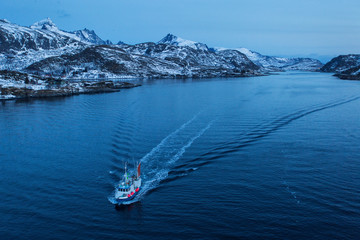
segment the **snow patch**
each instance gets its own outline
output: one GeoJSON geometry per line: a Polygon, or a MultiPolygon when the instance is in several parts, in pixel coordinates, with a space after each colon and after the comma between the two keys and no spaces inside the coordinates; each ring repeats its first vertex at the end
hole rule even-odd
{"type": "Polygon", "coordinates": [[[169,34],[166,36],[157,43],[159,43],[173,45],[183,47],[188,47],[199,50],[208,50],[208,48],[206,44],[201,43],[189,40],[184,39],[171,34],[169,34]]]}
{"type": "Polygon", "coordinates": [[[31,29],[37,29],[53,31],[59,31],[59,30],[55,24],[54,24],[50,18],[47,18],[42,20],[38,22],[37,22],[30,26],[31,29]]]}

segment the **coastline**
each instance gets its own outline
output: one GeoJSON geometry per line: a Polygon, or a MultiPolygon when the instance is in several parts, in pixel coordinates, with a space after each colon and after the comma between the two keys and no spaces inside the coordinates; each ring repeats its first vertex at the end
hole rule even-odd
{"type": "Polygon", "coordinates": [[[117,92],[122,89],[126,89],[141,86],[139,83],[131,83],[126,81],[104,80],[100,80],[96,81],[92,80],[83,80],[75,81],[51,78],[44,78],[34,75],[30,75],[25,73],[3,70],[5,71],[0,71],[0,101],[33,98],[44,98],[85,94],[117,92]]]}
{"type": "MultiPolygon", "coordinates": [[[[92,78],[88,79],[71,78],[61,79],[63,78],[45,77],[21,72],[6,70],[0,70],[0,101],[14,100],[19,99],[38,98],[59,97],[83,94],[105,93],[116,92],[120,91],[122,89],[132,88],[141,86],[141,84],[137,82],[142,79],[186,79],[191,77],[181,76],[165,76],[161,77],[157,76],[145,78],[133,77],[128,76],[124,77],[101,79],[92,78]]],[[[240,73],[236,74],[228,74],[222,77],[229,78],[238,77],[236,78],[247,77],[266,76],[270,74],[260,73],[256,74],[244,73],[240,73]]],[[[212,78],[220,76],[209,75],[205,78],[212,78]]],[[[190,78],[198,79],[203,77],[194,76],[190,78]]]]}

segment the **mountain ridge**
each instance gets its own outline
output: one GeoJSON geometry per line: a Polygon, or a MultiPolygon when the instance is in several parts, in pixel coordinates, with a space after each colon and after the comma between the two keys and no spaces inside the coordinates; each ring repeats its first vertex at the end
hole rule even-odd
{"type": "Polygon", "coordinates": [[[296,70],[304,70],[315,71],[320,69],[323,65],[319,60],[310,58],[289,58],[270,56],[266,56],[254,51],[250,50],[246,48],[233,48],[213,47],[209,48],[206,44],[189,40],[187,40],[169,33],[165,37],[161,39],[158,43],[168,44],[178,46],[187,46],[196,49],[211,51],[216,52],[227,50],[235,50],[240,52],[244,54],[252,61],[257,65],[262,68],[266,71],[273,71],[296,70]]]}
{"type": "Polygon", "coordinates": [[[50,75],[64,76],[68,78],[88,78],[147,77],[168,77],[206,77],[255,76],[262,75],[272,71],[297,70],[313,70],[319,68],[319,61],[302,58],[295,58],[291,59],[266,56],[244,48],[233,49],[217,48],[209,48],[206,44],[184,39],[169,33],[157,43],[150,42],[131,45],[120,41],[115,45],[108,41],[104,41],[92,30],[86,28],[70,32],[59,29],[51,19],[47,18],[35,23],[29,27],[25,27],[14,24],[6,20],[0,20],[0,68],[9,70],[22,71],[50,75]],[[138,71],[134,72],[131,66],[138,71]],[[78,58],[79,62],[73,61],[78,58]],[[91,57],[95,55],[99,58],[91,57]]]}
{"type": "Polygon", "coordinates": [[[233,62],[234,56],[219,56],[213,53],[207,52],[202,52],[188,47],[180,47],[163,44],[147,43],[143,43],[138,45],[123,45],[119,46],[95,45],[89,47],[75,54],[66,54],[45,59],[28,66],[25,71],[31,73],[36,73],[43,75],[65,76],[67,78],[91,78],[95,79],[104,78],[180,78],[221,77],[234,77],[263,75],[258,71],[259,67],[252,63],[246,56],[239,53],[237,61],[233,62]],[[173,54],[178,51],[183,58],[173,54]],[[170,48],[172,55],[166,54],[170,48]],[[202,58],[210,59],[213,61],[207,61],[202,58]]]}

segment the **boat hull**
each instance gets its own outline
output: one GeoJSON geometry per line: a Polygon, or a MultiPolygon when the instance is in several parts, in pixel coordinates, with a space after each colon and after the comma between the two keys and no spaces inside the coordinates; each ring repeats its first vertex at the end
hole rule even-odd
{"type": "Polygon", "coordinates": [[[114,198],[116,199],[116,203],[117,205],[121,205],[134,199],[138,194],[140,190],[139,188],[139,191],[135,192],[132,196],[125,198],[114,198]]]}

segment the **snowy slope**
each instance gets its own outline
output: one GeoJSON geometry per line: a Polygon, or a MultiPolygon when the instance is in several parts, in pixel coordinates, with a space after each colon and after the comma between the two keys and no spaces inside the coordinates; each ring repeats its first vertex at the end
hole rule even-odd
{"type": "Polygon", "coordinates": [[[116,46],[92,46],[76,54],[69,54],[42,60],[29,66],[26,70],[29,72],[39,72],[42,74],[50,74],[54,76],[61,76],[65,75],[68,78],[123,78],[146,77],[154,77],[171,76],[181,74],[182,69],[175,64],[169,62],[140,55],[131,55],[116,46]]]}
{"type": "Polygon", "coordinates": [[[244,55],[236,51],[231,51],[227,54],[217,54],[207,51],[197,50],[187,47],[182,47],[163,44],[146,43],[135,45],[91,46],[80,52],[75,54],[68,54],[56,57],[51,57],[35,63],[24,69],[30,73],[38,73],[42,75],[50,74],[54,76],[62,76],[68,78],[127,78],[131,77],[144,78],[205,77],[249,76],[260,75],[261,73],[257,71],[259,67],[254,64],[244,55]]]}
{"type": "Polygon", "coordinates": [[[61,30],[48,18],[35,23],[29,27],[25,27],[14,24],[6,20],[0,20],[0,69],[18,70],[18,71],[33,63],[49,57],[57,56],[68,53],[75,53],[80,51],[93,44],[108,44],[108,42],[104,41],[97,36],[94,31],[85,29],[83,30],[73,32],[69,32],[61,30]]]}
{"type": "Polygon", "coordinates": [[[181,46],[165,44],[157,44],[149,42],[150,43],[144,43],[133,45],[122,45],[120,47],[130,54],[144,55],[149,57],[161,59],[172,62],[181,66],[190,73],[196,71],[199,69],[212,69],[227,72],[227,70],[242,71],[249,71],[258,72],[259,67],[252,62],[243,54],[237,51],[230,50],[225,53],[215,53],[208,50],[197,49],[186,46],[181,46]]]}
{"type": "MultiPolygon", "coordinates": [[[[321,68],[323,64],[319,61],[315,59],[307,58],[287,58],[270,56],[266,56],[254,51],[250,50],[246,48],[236,48],[232,50],[238,51],[244,54],[252,61],[259,66],[264,68],[265,70],[270,71],[294,70],[300,70],[313,71],[317,70],[321,68]]],[[[213,48],[218,52],[222,51],[227,50],[226,48],[213,48]]]]}
{"type": "Polygon", "coordinates": [[[13,24],[5,20],[0,20],[0,52],[5,53],[22,50],[26,50],[30,49],[37,50],[42,50],[40,49],[48,50],[60,48],[67,46],[67,45],[80,42],[80,38],[75,35],[58,29],[54,23],[50,19],[46,19],[32,25],[31,27],[25,27],[13,24]]]}

